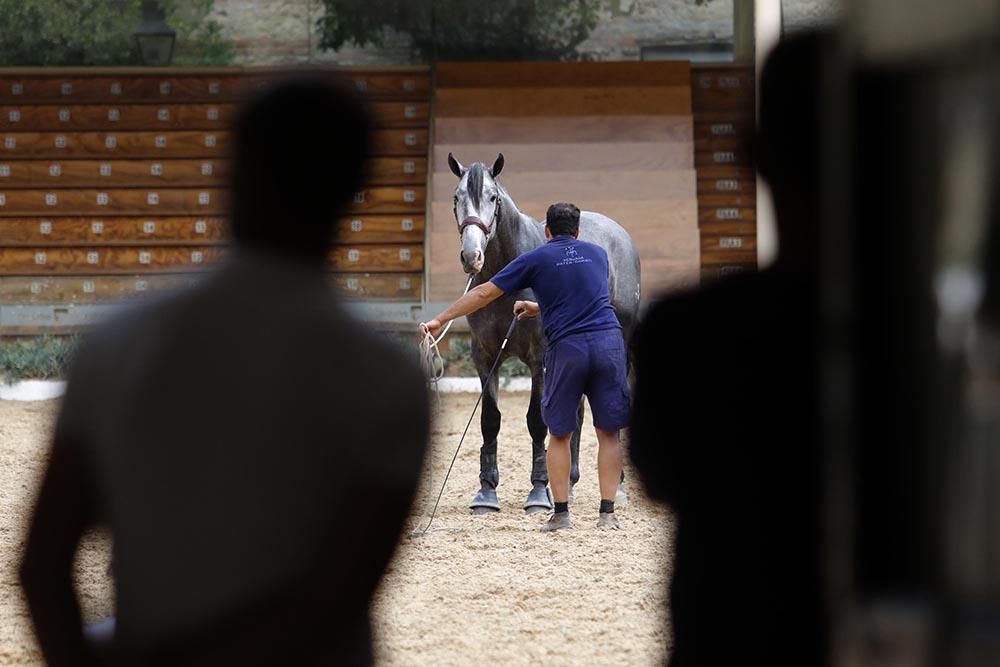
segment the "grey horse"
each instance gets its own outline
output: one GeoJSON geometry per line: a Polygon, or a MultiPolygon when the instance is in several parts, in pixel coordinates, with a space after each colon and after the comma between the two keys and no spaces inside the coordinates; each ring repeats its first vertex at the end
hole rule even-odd
{"type": "MultiPolygon", "coordinates": [[[[498,177],[504,165],[504,157],[500,153],[491,168],[480,162],[464,167],[449,153],[449,168],[460,179],[454,194],[454,212],[461,240],[461,262],[465,273],[474,275],[472,287],[487,281],[513,259],[545,243],[544,225],[520,211],[498,177]]],[[[500,506],[496,491],[500,479],[497,461],[497,436],[500,430],[501,414],[498,405],[498,378],[495,374],[488,383],[484,382],[494,360],[501,353],[500,345],[511,320],[515,300],[535,298],[530,289],[499,298],[486,307],[468,316],[471,332],[471,354],[483,387],[481,426],[483,441],[480,451],[480,488],[470,505],[475,514],[499,511],[500,506]]],[[[524,504],[526,513],[542,512],[552,508],[548,484],[545,448],[547,429],[542,419],[541,404],[545,339],[538,318],[519,321],[507,346],[502,352],[504,359],[513,356],[524,362],[531,372],[531,391],[527,423],[532,442],[531,490],[524,504]]],[[[640,262],[638,253],[628,233],[609,217],[585,210],[581,213],[579,238],[604,247],[610,259],[609,284],[611,299],[627,342],[638,321],[640,294],[640,262]]],[[[579,448],[581,428],[577,427],[571,440],[571,484],[579,479],[579,448]]],[[[625,501],[623,489],[619,488],[618,502],[625,501]]],[[[580,419],[582,424],[584,406],[581,400],[580,419]]]]}

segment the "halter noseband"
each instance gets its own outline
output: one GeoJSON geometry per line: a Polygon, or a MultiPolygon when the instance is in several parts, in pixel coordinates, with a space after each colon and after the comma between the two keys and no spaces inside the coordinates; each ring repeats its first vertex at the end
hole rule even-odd
{"type": "MultiPolygon", "coordinates": [[[[459,224],[459,235],[461,237],[466,227],[475,226],[481,229],[488,240],[494,229],[500,214],[501,206],[501,200],[498,195],[495,205],[495,209],[489,225],[485,224],[482,220],[475,216],[469,216],[464,221],[459,224]]],[[[457,210],[456,212],[456,221],[457,219],[457,210]]]]}

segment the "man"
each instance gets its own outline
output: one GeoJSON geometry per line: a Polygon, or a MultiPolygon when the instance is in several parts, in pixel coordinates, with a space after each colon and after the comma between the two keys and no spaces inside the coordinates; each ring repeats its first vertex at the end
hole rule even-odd
{"type": "Polygon", "coordinates": [[[756,160],[774,195],[780,244],[778,262],[761,272],[719,281],[692,292],[673,295],[652,305],[634,337],[636,382],[630,446],[631,459],[650,496],[669,504],[677,521],[670,598],[673,635],[671,667],[746,664],[811,666],[824,664],[821,537],[822,503],[818,394],[820,349],[816,315],[818,302],[816,248],[819,190],[823,182],[820,166],[820,87],[824,39],[817,35],[799,35],[784,39],[769,56],[760,78],[760,125],[756,160]]]}
{"type": "Polygon", "coordinates": [[[556,203],[548,208],[545,226],[546,244],[515,259],[488,281],[471,290],[435,318],[420,327],[434,335],[449,321],[476,311],[505,294],[531,288],[539,301],[515,301],[514,310],[519,319],[541,315],[548,346],[544,360],[543,418],[550,434],[546,462],[556,510],[541,530],[547,532],[571,527],[568,503],[571,464],[570,437],[578,426],[578,405],[585,394],[589,399],[599,445],[598,468],[601,499],[598,527],[621,529],[614,512],[614,501],[623,463],[618,431],[627,427],[630,406],[625,347],[621,327],[611,303],[608,286],[609,262],[604,248],[578,240],[580,212],[572,203],[556,203]]]}
{"type": "Polygon", "coordinates": [[[424,378],[408,356],[348,317],[331,294],[325,268],[336,217],[359,186],[371,136],[368,116],[356,101],[328,83],[306,79],[279,84],[244,110],[235,129],[232,228],[234,258],[195,289],[167,297],[99,327],[76,353],[24,554],[22,581],[42,650],[49,664],[82,664],[97,660],[82,634],[80,612],[71,582],[73,554],[83,531],[104,523],[113,535],[117,622],[111,660],[117,664],[370,664],[373,658],[367,605],[394,550],[418,482],[430,424],[424,378]]]}

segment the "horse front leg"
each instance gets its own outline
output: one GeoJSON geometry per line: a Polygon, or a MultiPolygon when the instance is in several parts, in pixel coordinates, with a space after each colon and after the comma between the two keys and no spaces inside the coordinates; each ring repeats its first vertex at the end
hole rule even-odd
{"type": "Polygon", "coordinates": [[[571,455],[570,490],[570,496],[572,499],[572,489],[578,481],[580,477],[579,456],[580,445],[584,415],[584,399],[581,399],[578,409],[577,422],[577,426],[571,437],[570,444],[571,455]]]}
{"type": "Polygon", "coordinates": [[[498,375],[494,374],[488,381],[486,377],[492,364],[492,359],[486,359],[484,365],[474,352],[474,358],[480,378],[483,390],[481,417],[481,429],[483,440],[480,451],[480,476],[481,487],[470,504],[473,514],[484,514],[500,511],[500,506],[496,490],[500,479],[497,460],[498,443],[497,438],[501,424],[501,415],[498,405],[498,375]]]}
{"type": "Polygon", "coordinates": [[[553,507],[551,494],[548,489],[548,473],[546,459],[546,442],[547,428],[542,418],[541,401],[543,390],[543,375],[540,368],[532,374],[531,394],[528,411],[526,416],[528,429],[532,440],[532,463],[531,478],[532,488],[524,504],[524,511],[529,514],[550,511],[553,507]]]}

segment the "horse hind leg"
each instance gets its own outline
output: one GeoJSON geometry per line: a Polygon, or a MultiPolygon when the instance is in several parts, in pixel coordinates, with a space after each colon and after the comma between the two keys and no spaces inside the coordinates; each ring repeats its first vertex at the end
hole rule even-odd
{"type": "MultiPolygon", "coordinates": [[[[500,480],[497,458],[497,438],[501,424],[501,415],[498,405],[498,378],[495,373],[483,387],[481,419],[481,429],[483,437],[483,443],[480,450],[480,488],[469,505],[474,514],[486,514],[500,511],[500,506],[496,490],[500,480]]],[[[482,383],[485,379],[490,367],[490,359],[485,367],[477,363],[481,381],[482,383]]]]}
{"type": "Polygon", "coordinates": [[[541,405],[541,398],[543,383],[541,372],[532,374],[531,394],[528,411],[526,416],[528,429],[532,440],[532,462],[531,479],[532,487],[524,504],[524,511],[529,514],[544,512],[553,509],[551,494],[548,489],[548,475],[545,446],[547,429],[542,416],[541,405]]]}

